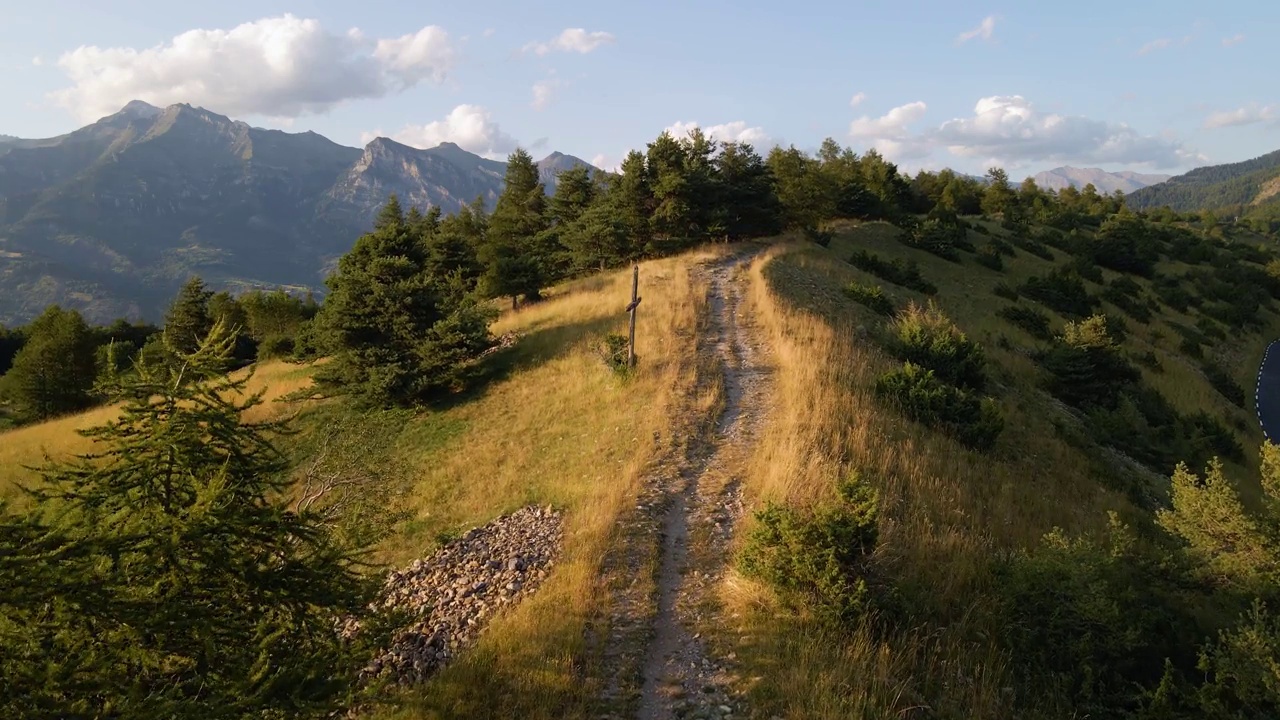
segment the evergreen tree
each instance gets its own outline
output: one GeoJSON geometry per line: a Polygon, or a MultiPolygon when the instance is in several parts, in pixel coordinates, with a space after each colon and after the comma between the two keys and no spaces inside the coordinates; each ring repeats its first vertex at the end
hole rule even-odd
{"type": "Polygon", "coordinates": [[[775,179],[778,200],[782,208],[785,226],[798,229],[813,230],[822,222],[834,215],[835,207],[835,190],[828,177],[824,176],[818,163],[793,147],[786,149],[775,147],[768,156],[767,165],[775,179]]]}
{"type": "Polygon", "coordinates": [[[627,236],[627,250],[622,254],[629,258],[637,257],[647,252],[652,247],[652,235],[649,218],[654,202],[645,155],[635,150],[628,153],[621,166],[621,173],[611,184],[608,195],[617,216],[627,236]]]}
{"type": "Polygon", "coordinates": [[[201,341],[208,333],[213,324],[209,309],[209,301],[213,294],[199,277],[192,277],[183,286],[165,316],[164,331],[170,344],[182,353],[192,353],[198,348],[201,341]]]}
{"type": "Polygon", "coordinates": [[[487,318],[480,307],[469,298],[442,288],[438,278],[431,276],[431,253],[426,239],[406,223],[389,216],[372,232],[362,236],[340,261],[338,271],[327,280],[330,292],[316,321],[326,337],[323,343],[332,349],[334,358],[317,373],[317,380],[326,391],[357,393],[374,403],[409,405],[431,400],[467,384],[473,358],[488,346],[487,318]]]}
{"type": "Polygon", "coordinates": [[[283,459],[269,441],[274,425],[245,423],[242,413],[260,402],[260,395],[238,403],[246,382],[222,375],[234,338],[218,323],[194,353],[178,355],[177,364],[148,369],[112,389],[124,406],[118,418],[84,432],[94,440],[94,453],[44,467],[35,507],[23,516],[0,519],[0,714],[9,717],[227,718],[324,717],[344,706],[359,665],[358,647],[339,640],[334,620],[363,613],[372,588],[357,577],[352,552],[336,545],[316,517],[288,511],[283,459]]]}
{"type": "Polygon", "coordinates": [[[731,240],[772,235],[782,231],[782,209],[778,201],[773,175],[764,161],[748,143],[725,143],[715,162],[715,168],[719,178],[720,190],[717,226],[723,228],[723,234],[731,240]]]}
{"type": "Polygon", "coordinates": [[[96,378],[96,345],[94,336],[78,312],[53,305],[26,327],[26,341],[13,358],[12,366],[2,379],[6,394],[14,404],[19,417],[24,420],[40,420],[84,408],[92,402],[91,392],[96,378]]]}
{"type": "Polygon", "coordinates": [[[653,197],[653,205],[649,217],[649,223],[652,234],[647,252],[654,255],[668,254],[687,246],[690,240],[690,233],[694,226],[696,210],[690,196],[691,189],[688,168],[687,148],[665,131],[647,147],[646,165],[653,197]]]}
{"type": "Polygon", "coordinates": [[[527,300],[538,300],[546,279],[547,254],[539,246],[540,235],[547,227],[546,196],[540,181],[538,169],[529,153],[520,148],[509,155],[504,189],[488,221],[487,236],[479,254],[484,270],[480,285],[488,297],[511,297],[513,310],[522,296],[527,300]]]}
{"type": "Polygon", "coordinates": [[[626,259],[627,243],[627,229],[617,208],[605,198],[593,204],[560,234],[562,241],[569,251],[575,268],[580,270],[591,269],[602,269],[626,259]]]}
{"type": "Polygon", "coordinates": [[[258,349],[258,344],[251,335],[246,311],[239,301],[228,292],[224,291],[210,295],[207,306],[208,313],[212,322],[216,323],[220,322],[233,331],[236,339],[232,355],[236,363],[245,363],[254,359],[258,349]]]}
{"type": "Polygon", "coordinates": [[[21,328],[6,328],[0,324],[0,377],[8,371],[16,354],[26,342],[25,331],[21,328]]]}
{"type": "Polygon", "coordinates": [[[1017,200],[1017,195],[1010,185],[1007,174],[1003,169],[993,167],[987,171],[987,187],[982,197],[981,208],[983,213],[989,215],[998,215],[1009,209],[1017,200]]]}

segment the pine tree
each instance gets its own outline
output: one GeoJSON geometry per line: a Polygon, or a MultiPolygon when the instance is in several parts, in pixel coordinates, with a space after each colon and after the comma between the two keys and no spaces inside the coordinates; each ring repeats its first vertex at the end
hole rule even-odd
{"type": "Polygon", "coordinates": [[[627,250],[623,253],[625,257],[632,258],[642,255],[650,248],[652,235],[649,220],[654,202],[645,155],[635,150],[628,153],[621,166],[621,174],[610,184],[609,197],[618,219],[627,236],[627,250]]]}
{"type": "Polygon", "coordinates": [[[546,278],[547,255],[538,244],[542,232],[547,228],[546,199],[537,167],[529,153],[522,149],[518,149],[509,156],[504,189],[488,222],[487,234],[480,253],[480,260],[484,267],[481,286],[488,297],[511,297],[513,310],[521,295],[527,300],[538,300],[546,278]]]}
{"type": "Polygon", "coordinates": [[[409,225],[389,217],[377,229],[359,238],[350,252],[340,258],[338,272],[326,280],[330,290],[316,323],[335,356],[317,373],[317,380],[326,391],[358,394],[376,404],[410,405],[430,401],[467,384],[471,360],[489,345],[486,313],[468,297],[448,290],[431,274],[432,258],[428,241],[409,225]]]}
{"type": "Polygon", "coordinates": [[[199,277],[192,277],[183,286],[165,316],[164,331],[170,344],[182,353],[192,353],[198,348],[201,341],[208,333],[213,324],[209,309],[209,302],[213,294],[199,277]]]}
{"type": "Polygon", "coordinates": [[[717,226],[722,228],[725,236],[731,240],[772,235],[782,231],[782,209],[778,201],[773,175],[764,161],[748,143],[725,143],[715,162],[715,168],[719,179],[720,189],[717,226]]]}
{"type": "Polygon", "coordinates": [[[982,197],[981,206],[982,212],[988,215],[997,215],[1005,212],[1017,202],[1017,195],[1011,186],[1006,172],[1000,168],[992,167],[987,172],[987,187],[982,197]]]}
{"type": "Polygon", "coordinates": [[[653,207],[648,219],[652,235],[648,249],[650,255],[663,255],[687,246],[691,240],[690,234],[694,225],[696,209],[691,199],[688,153],[688,149],[664,131],[656,140],[648,145],[646,163],[653,199],[653,207]]]}
{"type": "Polygon", "coordinates": [[[283,458],[269,440],[277,426],[245,422],[243,412],[261,402],[260,394],[243,401],[245,382],[222,375],[234,338],[220,322],[191,354],[178,354],[176,364],[145,369],[114,386],[113,398],[124,402],[119,417],[83,433],[94,440],[93,453],[44,467],[33,511],[0,523],[0,713],[6,717],[235,718],[262,717],[324,717],[344,705],[359,665],[359,647],[339,640],[335,619],[362,614],[372,588],[357,576],[352,550],[339,547],[316,517],[288,511],[283,458]]]}
{"type": "Polygon", "coordinates": [[[26,327],[26,341],[13,358],[12,366],[3,378],[6,393],[15,405],[18,416],[24,420],[40,420],[84,408],[92,402],[91,392],[96,378],[96,344],[92,333],[78,312],[53,305],[26,327]]]}

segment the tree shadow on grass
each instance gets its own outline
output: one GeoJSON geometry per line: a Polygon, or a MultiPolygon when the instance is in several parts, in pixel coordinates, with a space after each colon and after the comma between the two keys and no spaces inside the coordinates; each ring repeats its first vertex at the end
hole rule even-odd
{"type": "Polygon", "coordinates": [[[475,377],[467,388],[442,399],[430,406],[435,410],[444,410],[482,398],[493,385],[506,379],[518,372],[530,370],[567,355],[583,342],[600,339],[610,332],[621,332],[625,327],[625,315],[620,314],[578,322],[543,326],[521,335],[511,347],[500,350],[483,359],[477,367],[475,377]]]}

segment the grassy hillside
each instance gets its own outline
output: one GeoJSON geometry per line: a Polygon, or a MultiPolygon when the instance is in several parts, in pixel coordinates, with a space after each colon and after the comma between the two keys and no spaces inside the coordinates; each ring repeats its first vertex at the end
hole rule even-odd
{"type": "MultiPolygon", "coordinates": [[[[742,574],[729,578],[721,593],[735,623],[717,633],[726,651],[742,656],[756,706],[767,717],[1071,717],[1081,711],[1068,694],[1042,684],[1021,684],[1017,671],[1028,661],[1011,655],[1000,639],[1012,623],[1001,587],[1005,561],[1040,545],[1042,536],[1059,527],[1070,537],[1104,530],[1111,510],[1136,527],[1150,528],[1153,504],[1165,500],[1172,465],[1151,467],[1108,445],[1094,418],[1066,406],[1044,390],[1045,374],[1032,357],[1046,343],[997,314],[1011,305],[1034,309],[1048,316],[1052,330],[1059,331],[1067,318],[1023,296],[1014,302],[993,292],[998,285],[1015,287],[1073,261],[1063,250],[1034,245],[1052,261],[1018,248],[997,270],[975,262],[976,254],[960,253],[958,263],[903,245],[892,225],[870,223],[842,225],[826,249],[809,244],[779,248],[754,266],[754,310],[770,329],[779,364],[779,405],[767,437],[758,449],[747,489],[755,507],[774,501],[801,508],[831,504],[838,481],[856,472],[880,492],[880,539],[867,571],[875,612],[838,631],[742,574]],[[991,452],[980,453],[906,418],[874,393],[875,380],[898,363],[887,349],[887,319],[845,295],[849,283],[880,287],[897,308],[931,299],[853,266],[847,259],[860,250],[891,261],[918,263],[920,276],[938,289],[932,300],[986,350],[990,393],[1005,415],[1005,428],[991,452]]],[[[1202,320],[1199,310],[1177,311],[1161,303],[1146,322],[1137,322],[1107,300],[1097,309],[1128,322],[1122,351],[1137,358],[1152,353],[1160,369],[1142,368],[1143,379],[1181,412],[1206,411],[1222,420],[1247,451],[1227,471],[1250,495],[1258,490],[1256,450],[1262,439],[1250,400],[1243,408],[1224,397],[1203,374],[1204,359],[1190,356],[1182,337],[1202,320]]],[[[1280,332],[1280,317],[1272,307],[1260,313],[1257,327],[1229,331],[1202,349],[1248,389],[1265,346],[1280,332]]],[[[1014,241],[992,223],[967,234],[980,253],[994,240],[1014,241]]],[[[1177,277],[1190,266],[1165,257],[1152,278],[1177,277]]],[[[1101,282],[1085,281],[1090,294],[1101,295],[1119,274],[1103,270],[1101,282]]],[[[1155,295],[1151,279],[1131,277],[1145,293],[1155,295]]],[[[1220,265],[1240,248],[1216,247],[1220,265]]],[[[1191,293],[1204,292],[1204,286],[1183,280],[1178,285],[1191,293]]],[[[746,544],[751,527],[739,530],[739,546],[746,544]]]]}
{"type": "MultiPolygon", "coordinates": [[[[529,503],[551,504],[566,511],[565,545],[556,570],[534,598],[493,622],[476,646],[427,685],[397,698],[401,704],[382,713],[391,718],[512,717],[552,718],[589,716],[588,706],[604,682],[589,671],[599,665],[585,639],[588,622],[598,620],[606,599],[600,564],[622,512],[634,506],[643,473],[661,449],[683,441],[674,401],[694,383],[693,337],[706,298],[688,275],[703,253],[641,264],[644,298],[637,329],[638,373],[624,382],[602,360],[599,349],[603,334],[624,331],[631,270],[596,275],[552,290],[547,300],[499,318],[493,332],[518,334],[517,345],[490,358],[499,378],[480,391],[439,410],[417,413],[386,411],[361,412],[335,400],[322,403],[267,403],[257,411],[278,416],[296,413],[296,434],[279,440],[303,473],[318,437],[330,426],[361,433],[354,461],[364,468],[376,466],[403,483],[388,501],[395,507],[393,527],[377,546],[375,562],[395,567],[427,555],[448,538],[529,503]]],[[[44,451],[57,458],[90,448],[74,431],[110,419],[113,408],[102,409],[0,434],[0,492],[12,493],[14,480],[33,478],[20,464],[39,464],[44,451]]],[[[252,386],[273,399],[307,386],[312,368],[272,362],[257,369],[252,386]]]]}

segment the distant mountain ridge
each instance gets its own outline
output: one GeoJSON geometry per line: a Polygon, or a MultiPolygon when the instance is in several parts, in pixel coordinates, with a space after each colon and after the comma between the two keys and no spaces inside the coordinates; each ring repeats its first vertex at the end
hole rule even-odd
{"type": "Polygon", "coordinates": [[[1110,172],[1097,168],[1077,168],[1069,166],[1064,166],[1035,174],[1032,178],[1040,188],[1060,190],[1070,187],[1080,189],[1091,183],[1099,193],[1110,194],[1118,190],[1127,195],[1143,188],[1168,180],[1172,176],[1161,174],[1143,174],[1130,171],[1110,172]]]}
{"type": "MultiPolygon", "coordinates": [[[[258,128],[185,103],[159,108],[135,100],[116,113],[66,135],[43,139],[0,138],[0,324],[23,323],[54,302],[78,309],[95,322],[123,316],[157,319],[176,288],[191,274],[199,274],[216,287],[289,286],[321,291],[325,273],[371,223],[391,192],[405,205],[454,211],[480,197],[491,208],[502,189],[506,164],[468,152],[452,142],[421,150],[384,138],[375,138],[362,149],[339,145],[313,132],[293,133],[258,128]]],[[[545,184],[551,188],[558,172],[587,162],[554,152],[538,163],[545,184]]]]}
{"type": "Polygon", "coordinates": [[[1280,150],[1241,162],[1201,167],[1139,191],[1126,198],[1127,204],[1137,209],[1167,206],[1179,212],[1210,209],[1255,207],[1280,203],[1280,150]]]}

